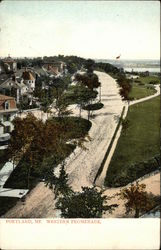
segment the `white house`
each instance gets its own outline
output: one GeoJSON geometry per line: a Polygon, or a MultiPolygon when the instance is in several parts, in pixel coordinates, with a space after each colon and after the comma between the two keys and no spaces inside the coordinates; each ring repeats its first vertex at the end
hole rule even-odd
{"type": "Polygon", "coordinates": [[[16,102],[14,98],[9,96],[1,95],[0,96],[0,145],[4,145],[7,144],[7,143],[10,138],[10,133],[13,129],[14,127],[12,123],[13,120],[17,114],[18,110],[16,106],[16,102]]]}
{"type": "Polygon", "coordinates": [[[14,77],[8,79],[1,84],[0,87],[0,93],[5,95],[14,96],[16,98],[16,102],[19,103],[21,96],[22,96],[28,91],[28,87],[23,83],[23,81],[22,79],[19,83],[17,80],[15,76],[12,76],[14,77]]]}
{"type": "Polygon", "coordinates": [[[31,92],[35,89],[35,80],[36,80],[31,71],[28,71],[26,68],[25,70],[22,74],[22,77],[23,81],[28,87],[31,92]]]}

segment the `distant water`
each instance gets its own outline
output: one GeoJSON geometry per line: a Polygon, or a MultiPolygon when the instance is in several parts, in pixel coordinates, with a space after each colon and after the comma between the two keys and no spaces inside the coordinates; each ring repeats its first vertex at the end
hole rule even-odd
{"type": "Polygon", "coordinates": [[[127,71],[132,72],[132,70],[138,72],[143,72],[148,71],[152,73],[154,72],[155,73],[159,73],[160,71],[160,67],[155,67],[147,68],[149,67],[144,68],[140,67],[135,68],[133,67],[134,68],[130,67],[126,67],[125,66],[124,71],[127,71]]]}

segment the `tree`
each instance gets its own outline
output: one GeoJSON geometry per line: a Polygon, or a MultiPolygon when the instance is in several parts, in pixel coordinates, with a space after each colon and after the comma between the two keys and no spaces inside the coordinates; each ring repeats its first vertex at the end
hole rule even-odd
{"type": "Polygon", "coordinates": [[[120,85],[121,89],[120,87],[120,94],[124,100],[129,100],[129,94],[132,88],[131,83],[130,85],[131,81],[131,80],[126,78],[126,76],[122,73],[121,73],[118,78],[117,80],[119,85],[120,85]]]}
{"type": "Polygon", "coordinates": [[[32,149],[32,143],[34,139],[35,135],[35,133],[41,129],[42,129],[43,123],[30,113],[26,117],[22,119],[18,117],[15,118],[13,122],[14,126],[14,130],[11,133],[11,138],[8,147],[8,154],[13,163],[14,164],[18,163],[19,160],[25,155],[26,162],[27,162],[26,166],[28,169],[28,188],[29,186],[30,169],[33,167],[34,163],[33,163],[36,157],[36,153],[37,152],[32,149]]]}
{"type": "MultiPolygon", "coordinates": [[[[97,96],[98,92],[95,90],[88,89],[86,86],[79,84],[77,84],[77,85],[69,87],[67,92],[64,94],[64,98],[67,103],[70,104],[76,103],[78,105],[80,113],[79,114],[80,118],[81,117],[81,113],[82,109],[85,105],[90,104],[97,96]]],[[[89,119],[89,114],[88,117],[89,119]]]]}
{"type": "Polygon", "coordinates": [[[55,78],[50,86],[53,90],[52,94],[55,99],[55,106],[54,106],[56,110],[57,114],[59,118],[63,116],[67,116],[73,113],[72,112],[71,110],[68,110],[68,104],[65,99],[64,96],[64,91],[67,89],[70,82],[70,79],[67,77],[63,77],[65,78],[55,78]]]}
{"type": "Polygon", "coordinates": [[[75,80],[82,85],[86,86],[91,90],[93,90],[99,87],[100,87],[99,97],[99,101],[101,101],[101,82],[100,84],[99,79],[97,75],[93,73],[88,73],[84,74],[76,74],[75,76],[75,80]]]}
{"type": "Polygon", "coordinates": [[[135,218],[139,218],[140,212],[147,211],[149,210],[152,205],[153,201],[145,190],[146,189],[146,185],[144,184],[139,184],[139,182],[136,182],[136,184],[130,184],[132,185],[128,188],[125,188],[121,191],[120,196],[121,199],[126,201],[125,205],[126,209],[126,214],[130,214],[133,210],[135,214],[134,215],[135,218]]]}
{"type": "Polygon", "coordinates": [[[87,74],[76,74],[75,76],[75,80],[80,83],[92,90],[95,88],[98,88],[100,85],[100,83],[97,75],[93,73],[87,73],[89,74],[85,73],[87,74]]]}
{"type": "Polygon", "coordinates": [[[95,64],[94,60],[90,59],[86,60],[85,64],[85,68],[86,68],[88,73],[93,73],[94,68],[94,64],[95,64]]]}
{"type": "Polygon", "coordinates": [[[56,204],[56,208],[61,210],[61,216],[65,218],[101,218],[104,212],[107,211],[112,212],[113,209],[118,206],[117,204],[107,205],[107,201],[108,197],[104,195],[103,195],[102,191],[98,191],[96,188],[92,187],[93,188],[86,187],[82,187],[82,192],[73,192],[68,195],[59,198],[56,204]]]}
{"type": "Polygon", "coordinates": [[[73,192],[71,188],[68,184],[68,174],[66,174],[65,169],[64,161],[63,161],[60,168],[59,176],[56,176],[53,170],[54,169],[49,169],[49,171],[47,171],[47,173],[45,177],[45,180],[46,186],[50,186],[48,187],[53,190],[55,195],[55,199],[57,199],[57,197],[69,195],[73,192]]]}
{"type": "Polygon", "coordinates": [[[48,114],[52,113],[51,112],[51,108],[50,103],[48,99],[44,99],[42,103],[41,104],[41,110],[45,113],[47,113],[47,117],[48,119],[48,114]]]}
{"type": "Polygon", "coordinates": [[[67,63],[67,69],[70,74],[75,74],[73,73],[77,72],[78,69],[76,64],[72,62],[68,62],[70,63],[67,63]]]}

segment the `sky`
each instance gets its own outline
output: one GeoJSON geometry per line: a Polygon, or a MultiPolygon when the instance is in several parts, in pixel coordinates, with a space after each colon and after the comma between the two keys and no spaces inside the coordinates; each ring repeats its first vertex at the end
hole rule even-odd
{"type": "Polygon", "coordinates": [[[114,59],[121,54],[121,58],[126,59],[160,59],[160,5],[159,1],[72,1],[53,1],[15,0],[13,1],[5,0],[0,3],[0,57],[4,57],[9,54],[13,57],[29,57],[63,55],[77,55],[85,58],[102,59],[114,59]]]}

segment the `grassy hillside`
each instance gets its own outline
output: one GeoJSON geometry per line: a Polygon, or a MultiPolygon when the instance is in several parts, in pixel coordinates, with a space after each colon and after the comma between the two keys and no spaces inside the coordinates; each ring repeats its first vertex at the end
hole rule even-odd
{"type": "MultiPolygon", "coordinates": [[[[129,176],[133,174],[129,170],[133,168],[131,171],[135,171],[135,178],[140,177],[139,170],[135,169],[131,165],[151,159],[155,155],[159,154],[159,148],[160,142],[159,138],[160,134],[159,126],[160,122],[160,97],[156,97],[148,101],[134,105],[130,107],[127,115],[126,120],[128,120],[128,124],[127,128],[123,130],[120,137],[114,154],[107,172],[106,178],[105,182],[106,186],[118,186],[124,183],[128,183],[127,179],[133,181],[129,176]]],[[[141,172],[143,175],[149,172],[146,164],[146,167],[144,166],[141,172]]]]}

